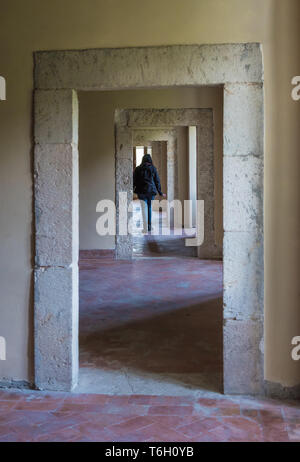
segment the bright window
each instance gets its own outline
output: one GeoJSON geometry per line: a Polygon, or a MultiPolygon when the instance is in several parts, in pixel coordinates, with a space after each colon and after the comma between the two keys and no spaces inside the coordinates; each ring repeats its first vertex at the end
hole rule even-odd
{"type": "MultiPolygon", "coordinates": [[[[145,152],[145,148],[144,146],[136,146],[136,166],[140,165],[145,152]]],[[[147,150],[147,154],[150,154],[152,157],[152,148],[153,147],[149,146],[146,148],[147,150]]]]}
{"type": "Polygon", "coordinates": [[[144,154],[144,146],[137,146],[136,149],[136,166],[140,165],[144,154]]]}

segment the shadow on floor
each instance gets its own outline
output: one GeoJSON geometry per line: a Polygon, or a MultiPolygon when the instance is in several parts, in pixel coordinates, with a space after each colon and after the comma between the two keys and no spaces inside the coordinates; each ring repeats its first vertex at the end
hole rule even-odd
{"type": "Polygon", "coordinates": [[[133,257],[193,257],[197,257],[197,248],[191,246],[189,247],[185,246],[185,236],[178,236],[174,235],[166,236],[157,236],[148,235],[144,236],[133,236],[133,257]]]}
{"type": "Polygon", "coordinates": [[[85,260],[80,266],[80,372],[81,392],[156,394],[181,394],[193,390],[222,391],[222,262],[201,260],[194,258],[160,259],[140,259],[128,261],[116,260],[85,260]]]}

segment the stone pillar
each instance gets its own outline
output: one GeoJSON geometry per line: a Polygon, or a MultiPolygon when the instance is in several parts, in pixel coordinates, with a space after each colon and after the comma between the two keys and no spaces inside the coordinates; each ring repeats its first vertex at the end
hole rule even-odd
{"type": "Polygon", "coordinates": [[[263,108],[263,89],[261,84],[226,84],[224,90],[224,393],[258,394],[263,392],[263,363],[264,275],[263,242],[263,127],[264,123],[263,108]]]}
{"type": "Polygon", "coordinates": [[[167,143],[166,141],[162,141],[161,143],[160,141],[161,149],[161,178],[162,192],[166,194],[167,194],[168,190],[167,189],[167,143]]]}
{"type": "MultiPolygon", "coordinates": [[[[168,138],[167,145],[167,198],[170,203],[178,198],[178,178],[177,169],[178,165],[177,158],[177,138],[175,130],[172,130],[168,138]]],[[[168,221],[171,229],[178,225],[175,221],[175,216],[173,208],[170,208],[169,213],[168,221]]]]}
{"type": "Polygon", "coordinates": [[[204,241],[202,245],[198,247],[198,257],[204,259],[211,259],[223,256],[222,255],[222,249],[215,243],[215,215],[214,178],[214,141],[213,118],[213,113],[211,110],[207,115],[207,119],[201,125],[197,125],[197,200],[204,200],[204,241]]]}
{"type": "Polygon", "coordinates": [[[128,233],[124,235],[120,234],[120,225],[119,221],[121,212],[123,217],[127,215],[127,231],[128,229],[128,224],[131,217],[131,212],[126,213],[126,203],[120,203],[120,197],[126,198],[127,204],[127,211],[129,205],[133,199],[133,155],[132,130],[126,126],[116,125],[116,161],[115,165],[116,171],[116,181],[115,186],[116,216],[117,222],[116,231],[116,259],[132,259],[132,235],[128,233]],[[123,193],[121,197],[119,194],[123,193]]]}
{"type": "Polygon", "coordinates": [[[79,190],[78,169],[78,105],[76,92],[72,90],[36,90],[35,95],[35,135],[34,160],[36,248],[35,253],[35,309],[34,318],[35,340],[35,386],[40,389],[71,391],[77,383],[78,377],[78,253],[79,249],[78,228],[78,194],[79,190]]]}
{"type": "Polygon", "coordinates": [[[178,185],[177,162],[177,139],[175,131],[172,131],[168,139],[167,144],[167,194],[169,202],[175,200],[173,199],[178,199],[178,185]]]}
{"type": "MultiPolygon", "coordinates": [[[[154,141],[151,143],[152,147],[152,159],[153,163],[157,169],[159,175],[161,178],[161,174],[162,154],[162,149],[161,142],[159,141],[154,141]]],[[[159,206],[156,201],[153,204],[153,211],[159,211],[159,206]]]]}
{"type": "Polygon", "coordinates": [[[136,166],[136,147],[133,147],[133,170],[136,166]]]}
{"type": "Polygon", "coordinates": [[[152,144],[152,159],[153,163],[157,169],[160,176],[161,172],[161,159],[162,155],[161,150],[161,142],[159,141],[154,141],[150,144],[152,144]]]}

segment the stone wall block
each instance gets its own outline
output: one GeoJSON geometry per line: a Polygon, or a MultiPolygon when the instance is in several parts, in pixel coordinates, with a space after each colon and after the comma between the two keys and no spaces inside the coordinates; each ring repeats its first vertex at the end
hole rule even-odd
{"type": "Polygon", "coordinates": [[[78,101],[76,92],[73,90],[54,90],[50,91],[36,90],[34,98],[35,128],[34,138],[36,143],[44,144],[51,143],[78,143],[78,101]]]}
{"type": "MultiPolygon", "coordinates": [[[[119,158],[116,164],[116,186],[118,192],[128,192],[128,199],[130,196],[130,192],[132,195],[133,181],[133,166],[132,155],[130,159],[119,158]]],[[[115,200],[118,200],[117,196],[115,200]]]]}
{"type": "Polygon", "coordinates": [[[261,84],[226,84],[224,90],[224,155],[232,156],[236,155],[240,156],[253,155],[262,157],[264,149],[264,135],[263,131],[264,123],[263,98],[263,88],[261,84]]]}
{"type": "Polygon", "coordinates": [[[224,226],[224,231],[244,231],[255,230],[262,231],[263,225],[263,159],[254,156],[238,157],[234,157],[224,156],[223,190],[224,210],[223,214],[224,226]]]}
{"type": "Polygon", "coordinates": [[[45,145],[35,145],[34,176],[35,174],[35,209],[36,231],[36,264],[39,266],[67,266],[78,259],[78,162],[77,158],[78,154],[77,147],[70,144],[47,144],[45,145]]]}
{"type": "Polygon", "coordinates": [[[264,307],[264,282],[263,278],[264,272],[264,261],[263,240],[262,235],[254,235],[250,232],[225,232],[224,237],[224,267],[223,271],[224,291],[223,299],[224,305],[224,318],[250,319],[262,319],[264,307]]]}
{"type": "Polygon", "coordinates": [[[130,260],[132,257],[132,237],[129,233],[126,237],[126,235],[117,235],[116,238],[116,259],[130,260]]]}
{"type": "Polygon", "coordinates": [[[263,337],[263,323],[259,321],[245,320],[225,320],[223,332],[224,338],[224,394],[246,394],[253,395],[263,393],[263,353],[260,348],[263,337]]]}
{"type": "Polygon", "coordinates": [[[118,159],[127,159],[132,161],[133,155],[133,150],[132,152],[133,147],[132,138],[132,131],[126,127],[119,127],[116,131],[116,150],[118,159]]]}
{"type": "MultiPolygon", "coordinates": [[[[210,123],[210,119],[212,116],[212,109],[187,109],[182,108],[178,109],[136,109],[127,111],[127,123],[129,127],[134,128],[138,127],[141,128],[166,127],[186,126],[190,125],[192,120],[194,125],[200,125],[205,127],[210,123]]],[[[126,118],[122,114],[122,117],[121,122],[126,118]]]]}
{"type": "Polygon", "coordinates": [[[35,270],[35,318],[34,322],[35,338],[35,385],[40,389],[70,391],[76,384],[78,361],[78,267],[75,265],[69,268],[40,268],[35,270]]]}

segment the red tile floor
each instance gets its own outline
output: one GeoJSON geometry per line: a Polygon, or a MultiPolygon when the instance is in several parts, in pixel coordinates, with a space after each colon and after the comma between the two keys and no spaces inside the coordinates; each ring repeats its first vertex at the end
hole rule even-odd
{"type": "Polygon", "coordinates": [[[49,393],[37,391],[0,390],[0,441],[105,441],[109,442],[134,441],[148,442],[239,441],[300,441],[300,403],[226,396],[220,393],[222,389],[222,263],[217,261],[203,261],[186,256],[182,239],[175,242],[170,236],[166,246],[156,237],[151,236],[139,241],[139,256],[158,254],[165,258],[148,258],[129,261],[115,261],[111,259],[83,260],[80,264],[80,384],[75,393],[49,393]],[[155,253],[149,247],[149,241],[154,242],[155,253]]]}
{"type": "MultiPolygon", "coordinates": [[[[134,244],[137,251],[132,261],[117,261],[112,259],[80,260],[80,382],[77,391],[82,392],[129,394],[179,395],[206,390],[217,392],[222,390],[222,261],[203,261],[187,255],[184,235],[157,236],[152,234],[145,236],[137,233],[134,237],[134,244]]],[[[158,212],[154,212],[154,222],[160,220],[158,212]]]]}
{"type": "Polygon", "coordinates": [[[194,442],[283,441],[300,441],[300,409],[299,404],[288,402],[284,404],[276,401],[234,397],[200,398],[189,396],[152,396],[146,395],[114,396],[109,395],[49,393],[34,391],[0,391],[0,441],[26,442],[59,441],[73,442],[77,441],[132,442],[194,442]]]}

